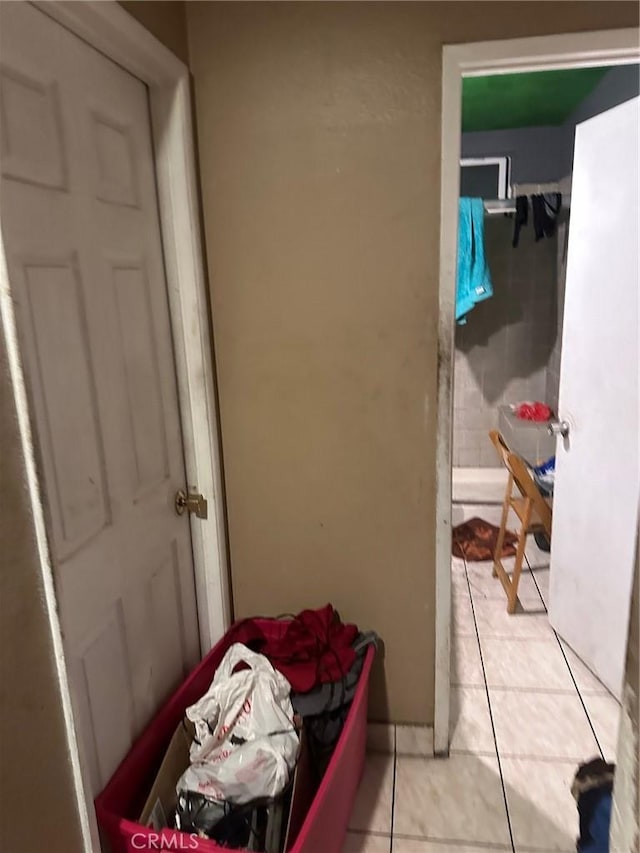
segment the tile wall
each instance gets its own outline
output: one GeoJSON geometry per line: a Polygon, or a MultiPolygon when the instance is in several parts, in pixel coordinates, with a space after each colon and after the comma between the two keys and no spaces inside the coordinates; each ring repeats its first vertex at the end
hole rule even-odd
{"type": "Polygon", "coordinates": [[[458,467],[497,467],[495,451],[488,439],[487,431],[498,426],[498,406],[528,399],[541,400],[553,405],[557,396],[557,384],[548,382],[550,366],[559,373],[560,322],[558,304],[558,241],[556,237],[535,242],[531,223],[522,229],[518,248],[512,248],[513,222],[510,217],[494,216],[485,218],[485,245],[493,281],[494,296],[476,307],[468,316],[466,325],[457,326],[454,377],[453,466],[458,467]]]}

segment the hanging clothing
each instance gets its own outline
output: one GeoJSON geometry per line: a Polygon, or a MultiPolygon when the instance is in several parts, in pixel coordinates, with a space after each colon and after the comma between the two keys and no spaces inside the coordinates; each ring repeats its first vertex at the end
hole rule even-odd
{"type": "Polygon", "coordinates": [[[555,234],[558,214],[560,213],[562,197],[560,193],[553,193],[545,195],[539,194],[531,197],[535,238],[536,242],[545,237],[550,238],[555,234]]]}
{"type": "Polygon", "coordinates": [[[459,203],[459,220],[456,303],[456,321],[460,324],[466,323],[466,316],[477,303],[492,296],[493,291],[490,273],[485,257],[484,234],[484,204],[481,198],[460,198],[459,203]]]}
{"type": "Polygon", "coordinates": [[[514,248],[518,246],[520,233],[521,228],[528,224],[528,214],[529,204],[527,196],[516,196],[516,206],[514,226],[514,232],[512,244],[514,248]]]}

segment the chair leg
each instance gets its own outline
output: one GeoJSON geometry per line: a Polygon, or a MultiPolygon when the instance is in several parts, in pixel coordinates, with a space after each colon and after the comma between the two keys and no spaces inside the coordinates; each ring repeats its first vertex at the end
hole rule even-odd
{"type": "Polygon", "coordinates": [[[495,550],[494,555],[494,561],[492,571],[492,576],[497,578],[497,562],[501,559],[509,511],[509,501],[511,496],[513,480],[510,474],[504,500],[500,528],[495,550]]]}
{"type": "Polygon", "coordinates": [[[507,601],[507,612],[512,615],[516,609],[518,598],[518,588],[520,579],[528,529],[530,525],[531,509],[531,501],[527,500],[524,516],[519,534],[513,574],[507,601]]]}

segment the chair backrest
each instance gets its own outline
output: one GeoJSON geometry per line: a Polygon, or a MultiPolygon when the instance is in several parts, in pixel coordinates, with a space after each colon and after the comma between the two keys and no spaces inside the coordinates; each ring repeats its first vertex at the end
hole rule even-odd
{"type": "Polygon", "coordinates": [[[547,533],[551,535],[552,512],[550,507],[541,494],[526,465],[520,456],[512,452],[507,452],[505,459],[505,464],[515,484],[522,496],[531,500],[534,508],[547,533]]]}
{"type": "Polygon", "coordinates": [[[501,460],[506,466],[506,456],[510,453],[510,449],[501,433],[497,430],[491,430],[489,433],[489,437],[496,449],[501,460]]]}

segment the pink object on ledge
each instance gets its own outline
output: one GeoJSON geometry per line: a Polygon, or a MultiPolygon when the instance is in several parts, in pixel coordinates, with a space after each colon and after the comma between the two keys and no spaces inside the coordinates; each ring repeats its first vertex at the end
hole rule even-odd
{"type": "MultiPolygon", "coordinates": [[[[165,704],[135,743],[95,802],[98,823],[111,845],[114,853],[186,850],[207,853],[229,849],[211,840],[169,829],[158,832],[137,822],[143,806],[175,728],[183,717],[185,709],[205,693],[219,664],[232,641],[233,627],[206,656],[165,704]]],[[[363,770],[365,757],[369,677],[375,653],[374,646],[369,646],[363,668],[345,724],[329,764],[298,835],[287,853],[340,853],[363,770]]],[[[260,627],[276,639],[286,630],[287,621],[259,620],[260,627]]]]}

